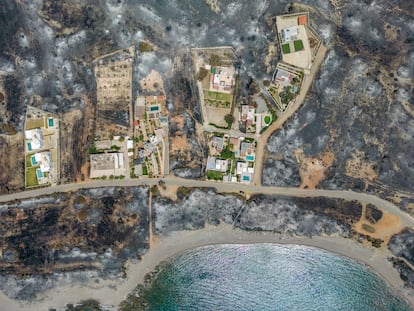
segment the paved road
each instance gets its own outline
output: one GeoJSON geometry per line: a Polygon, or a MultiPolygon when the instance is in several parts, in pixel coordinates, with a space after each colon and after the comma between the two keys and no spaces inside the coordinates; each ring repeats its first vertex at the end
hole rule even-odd
{"type": "Polygon", "coordinates": [[[317,55],[312,66],[310,73],[304,77],[299,96],[294,103],[288,106],[287,110],[283,112],[278,114],[278,119],[274,122],[271,125],[260,137],[257,141],[255,169],[253,179],[254,184],[261,184],[261,180],[263,169],[263,165],[266,151],[264,150],[267,145],[269,137],[278,129],[282,128],[285,123],[301,106],[305,100],[308,91],[311,87],[313,82],[324,59],[327,51],[327,48],[323,45],[321,45],[317,55]]]}
{"type": "Polygon", "coordinates": [[[355,200],[361,202],[372,204],[386,212],[393,214],[401,218],[403,224],[410,227],[414,227],[414,218],[401,210],[392,203],[374,195],[345,190],[324,190],[320,189],[312,190],[303,189],[288,187],[270,187],[258,185],[253,185],[226,183],[211,181],[196,180],[184,179],[171,176],[163,178],[143,179],[117,180],[106,180],[108,181],[95,180],[88,182],[59,185],[54,187],[39,189],[0,196],[0,202],[5,202],[17,199],[23,199],[43,195],[48,195],[59,192],[65,192],[74,191],[79,189],[103,187],[120,186],[125,187],[130,186],[157,185],[160,180],[165,181],[166,185],[170,185],[190,187],[207,187],[216,188],[218,192],[225,192],[232,193],[240,191],[253,194],[261,194],[276,195],[298,197],[317,197],[338,198],[348,200],[355,200]]]}

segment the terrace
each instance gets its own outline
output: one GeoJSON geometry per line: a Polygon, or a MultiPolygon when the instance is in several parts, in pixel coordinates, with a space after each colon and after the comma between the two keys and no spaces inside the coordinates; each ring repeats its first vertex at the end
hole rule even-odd
{"type": "Polygon", "coordinates": [[[308,13],[300,13],[296,14],[276,16],[276,21],[279,39],[282,51],[282,58],[285,63],[305,69],[310,69],[312,61],[312,56],[309,39],[308,38],[308,13]]]}
{"type": "Polygon", "coordinates": [[[91,178],[99,178],[105,176],[118,176],[125,175],[124,157],[124,153],[105,153],[101,154],[91,154],[90,157],[91,168],[90,175],[91,178]]]}
{"type": "Polygon", "coordinates": [[[232,93],[235,82],[235,72],[234,68],[228,67],[222,67],[218,66],[216,67],[210,67],[211,74],[210,77],[210,90],[212,91],[216,91],[222,93],[230,94],[232,93]]]}
{"type": "MultiPolygon", "coordinates": [[[[253,139],[242,137],[229,137],[228,135],[224,135],[224,137],[219,137],[212,135],[207,135],[210,140],[209,147],[209,155],[207,159],[206,170],[206,175],[208,179],[221,180],[229,182],[238,182],[243,180],[242,176],[248,176],[250,182],[253,172],[254,174],[255,149],[256,143],[253,139]],[[222,151],[220,152],[216,149],[218,148],[222,151]]],[[[248,182],[245,177],[244,182],[248,182]]]]}
{"type": "Polygon", "coordinates": [[[25,141],[25,171],[26,187],[32,187],[40,185],[53,184],[57,184],[59,177],[59,122],[57,116],[48,112],[39,109],[28,105],[27,109],[24,129],[25,141]]]}
{"type": "MultiPolygon", "coordinates": [[[[145,175],[152,177],[159,176],[168,171],[168,119],[166,107],[166,98],[163,94],[156,96],[138,96],[135,105],[135,117],[134,124],[135,144],[133,148],[140,150],[146,154],[144,163],[140,163],[136,168],[134,166],[135,173],[130,175],[134,177],[145,175]]],[[[134,162],[141,159],[139,158],[134,158],[134,162]]]]}
{"type": "Polygon", "coordinates": [[[286,65],[278,64],[274,76],[273,80],[271,84],[268,88],[269,93],[280,110],[282,111],[286,110],[287,107],[299,94],[302,82],[302,78],[303,72],[298,70],[293,67],[290,67],[286,65]]]}

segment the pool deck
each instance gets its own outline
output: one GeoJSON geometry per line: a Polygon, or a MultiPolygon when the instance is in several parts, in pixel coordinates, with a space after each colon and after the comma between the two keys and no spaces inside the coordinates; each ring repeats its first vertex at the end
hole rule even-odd
{"type": "Polygon", "coordinates": [[[25,157],[30,156],[30,163],[25,161],[26,166],[25,169],[26,172],[31,167],[35,167],[40,164],[34,158],[34,153],[50,152],[52,165],[50,171],[47,176],[42,172],[36,171],[36,177],[39,183],[39,185],[27,187],[26,173],[25,175],[25,182],[26,188],[30,188],[47,185],[54,185],[58,184],[60,177],[60,137],[59,120],[58,116],[49,112],[30,106],[27,107],[24,129],[26,131],[39,129],[41,134],[40,136],[42,141],[41,147],[34,150],[32,147],[31,140],[25,138],[25,157]]]}

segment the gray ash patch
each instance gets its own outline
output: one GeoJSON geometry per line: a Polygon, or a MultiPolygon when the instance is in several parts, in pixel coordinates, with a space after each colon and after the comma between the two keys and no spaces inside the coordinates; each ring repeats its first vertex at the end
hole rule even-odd
{"type": "Polygon", "coordinates": [[[155,232],[162,235],[178,230],[192,230],[204,228],[206,224],[216,225],[221,223],[232,224],[242,229],[247,230],[272,231],[294,235],[311,236],[325,234],[331,235],[336,234],[346,237],[352,236],[352,225],[359,220],[362,210],[361,205],[355,202],[321,198],[309,198],[305,199],[262,195],[253,197],[247,203],[235,195],[224,195],[217,194],[211,190],[192,190],[177,203],[157,196],[153,202],[155,232]]]}
{"type": "Polygon", "coordinates": [[[262,173],[262,181],[263,185],[280,186],[300,186],[300,181],[299,168],[296,162],[288,156],[287,156],[280,160],[272,159],[266,159],[262,173]]]}
{"type": "Polygon", "coordinates": [[[90,278],[109,279],[122,277],[126,260],[135,261],[149,249],[148,216],[148,188],[122,188],[108,187],[110,188],[84,189],[69,194],[64,193],[2,204],[1,211],[1,228],[3,237],[0,241],[0,246],[3,251],[0,260],[1,276],[1,289],[10,297],[20,299],[34,299],[38,292],[63,284],[78,282],[86,283],[90,278]]]}
{"type": "MultiPolygon", "coordinates": [[[[305,156],[316,157],[326,151],[332,151],[336,159],[326,173],[326,179],[318,186],[323,188],[363,190],[369,184],[381,191],[401,191],[411,192],[414,175],[413,149],[411,142],[414,135],[414,119],[407,109],[410,101],[406,95],[413,91],[413,78],[405,78],[408,66],[414,71],[414,66],[406,54],[412,47],[408,42],[401,43],[407,35],[408,25],[403,23],[404,15],[392,20],[393,12],[386,16],[384,23],[393,25],[399,29],[396,39],[384,38],[382,32],[376,38],[377,21],[370,17],[356,13],[354,5],[346,8],[353,11],[352,16],[344,17],[347,35],[340,31],[335,35],[336,44],[328,53],[316,80],[314,89],[309,94],[303,107],[284,125],[282,130],[273,134],[268,143],[268,153],[263,172],[263,183],[267,185],[299,185],[299,178],[294,172],[298,170],[293,151],[300,148],[304,150],[305,156]],[[347,164],[356,154],[363,165],[370,165],[377,176],[373,182],[364,177],[357,176],[347,170],[347,164]],[[391,57],[388,50],[391,40],[397,40],[400,47],[397,54],[391,57]],[[367,29],[351,39],[347,36],[354,31],[352,27],[367,29]],[[284,182],[285,175],[294,177],[284,182]],[[369,53],[375,50],[375,54],[369,53]]],[[[380,3],[375,9],[383,12],[384,8],[380,3]]]]}
{"type": "Polygon", "coordinates": [[[204,152],[203,150],[204,146],[198,141],[195,126],[195,120],[186,112],[182,113],[184,124],[182,128],[178,128],[176,123],[172,122],[170,129],[170,137],[174,137],[178,135],[185,137],[187,142],[190,147],[188,151],[180,150],[173,152],[170,151],[170,166],[174,175],[182,178],[195,179],[201,177],[204,173],[203,163],[204,161],[204,152]]]}
{"type": "Polygon", "coordinates": [[[262,195],[253,198],[243,207],[243,211],[237,221],[236,226],[246,230],[272,231],[291,235],[310,236],[325,234],[331,235],[336,234],[346,237],[351,237],[351,225],[358,220],[361,214],[361,206],[355,203],[321,198],[309,198],[305,199],[280,197],[274,196],[266,196],[262,195]]]}
{"type": "Polygon", "coordinates": [[[210,224],[217,225],[223,222],[231,225],[244,201],[237,197],[220,195],[212,191],[197,190],[191,192],[179,202],[171,202],[170,200],[159,197],[153,198],[154,220],[154,228],[155,232],[164,235],[170,232],[180,230],[191,230],[204,228],[205,224],[210,224]]]}
{"type": "Polygon", "coordinates": [[[383,216],[383,212],[379,209],[375,207],[375,206],[371,204],[367,204],[366,208],[366,212],[365,216],[368,221],[373,224],[377,223],[382,217],[383,216]]]}
{"type": "Polygon", "coordinates": [[[414,272],[412,268],[414,261],[414,233],[413,229],[406,228],[401,232],[393,236],[390,240],[388,244],[388,248],[392,253],[396,257],[390,258],[395,268],[399,271],[401,279],[409,286],[414,289],[414,272]]]}
{"type": "Polygon", "coordinates": [[[414,265],[414,231],[411,229],[405,229],[400,233],[393,236],[388,243],[388,247],[391,252],[396,256],[405,258],[410,264],[414,265]]]}

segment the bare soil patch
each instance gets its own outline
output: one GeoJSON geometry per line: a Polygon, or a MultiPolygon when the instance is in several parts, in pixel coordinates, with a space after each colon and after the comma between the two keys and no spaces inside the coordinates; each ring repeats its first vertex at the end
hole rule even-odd
{"type": "Polygon", "coordinates": [[[145,91],[157,91],[159,90],[164,92],[164,86],[162,77],[160,73],[154,70],[151,70],[150,74],[143,79],[139,81],[141,88],[145,91]]]}
{"type": "Polygon", "coordinates": [[[299,165],[299,170],[301,179],[301,183],[300,188],[315,189],[320,182],[325,179],[325,172],[332,164],[335,158],[334,154],[328,151],[322,154],[320,158],[305,157],[303,149],[298,149],[294,152],[299,165]]]}
{"type": "Polygon", "coordinates": [[[4,194],[17,191],[24,188],[24,156],[23,133],[19,133],[10,136],[0,135],[0,194],[4,194]]]}
{"type": "Polygon", "coordinates": [[[383,213],[382,217],[374,224],[367,219],[366,214],[366,207],[364,203],[361,218],[353,227],[358,233],[369,236],[375,239],[380,239],[384,241],[383,246],[386,247],[386,246],[393,235],[399,233],[404,227],[399,217],[395,215],[387,213],[383,213]]]}
{"type": "Polygon", "coordinates": [[[358,151],[353,154],[353,158],[347,161],[346,166],[346,175],[351,177],[363,179],[367,179],[371,181],[376,179],[379,173],[374,170],[375,164],[374,162],[366,162],[364,159],[365,155],[362,151],[358,151]]]}
{"type": "Polygon", "coordinates": [[[178,200],[177,193],[179,186],[175,185],[168,185],[168,186],[161,187],[163,186],[158,186],[158,189],[161,196],[164,197],[171,199],[172,201],[176,201],[178,200]]]}

